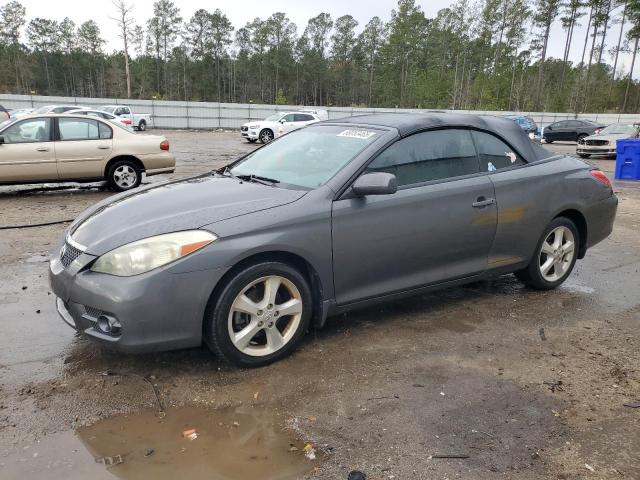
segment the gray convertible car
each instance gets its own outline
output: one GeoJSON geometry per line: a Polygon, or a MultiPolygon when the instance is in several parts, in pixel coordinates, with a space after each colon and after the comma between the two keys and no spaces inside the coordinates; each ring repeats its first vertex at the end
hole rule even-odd
{"type": "Polygon", "coordinates": [[[611,234],[618,201],[605,174],[580,160],[551,153],[531,141],[514,122],[503,118],[446,114],[383,114],[323,122],[292,133],[250,153],[224,169],[205,175],[152,186],[108,198],[80,215],[68,230],[50,261],[50,280],[60,315],[69,325],[100,343],[130,352],[195,347],[205,342],[216,354],[239,366],[252,367],[268,364],[292,352],[311,326],[321,327],[328,316],[378,302],[511,273],[534,289],[552,289],[562,284],[588,249],[611,234]]]}

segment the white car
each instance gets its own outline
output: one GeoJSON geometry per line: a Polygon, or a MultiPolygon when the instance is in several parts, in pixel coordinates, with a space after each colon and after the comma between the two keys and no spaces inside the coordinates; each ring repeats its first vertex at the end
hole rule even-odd
{"type": "Polygon", "coordinates": [[[151,116],[148,114],[140,114],[134,113],[130,106],[122,105],[107,105],[100,107],[100,110],[107,112],[123,119],[127,125],[128,125],[139,131],[145,131],[151,124],[151,116]]]}
{"type": "Polygon", "coordinates": [[[247,139],[251,144],[258,140],[262,143],[268,143],[280,136],[308,125],[319,122],[328,118],[326,110],[303,110],[292,112],[282,112],[272,115],[261,121],[251,121],[241,126],[241,137],[247,139]]]}
{"type": "Polygon", "coordinates": [[[127,118],[119,117],[107,112],[99,110],[86,109],[82,109],[72,110],[64,113],[70,114],[91,116],[100,118],[114,122],[132,131],[134,131],[127,118]]]}

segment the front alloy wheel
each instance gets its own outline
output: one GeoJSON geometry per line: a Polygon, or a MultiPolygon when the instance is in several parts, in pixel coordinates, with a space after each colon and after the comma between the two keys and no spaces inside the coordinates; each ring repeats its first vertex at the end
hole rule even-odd
{"type": "Polygon", "coordinates": [[[260,132],[259,136],[260,142],[264,144],[271,142],[274,138],[274,133],[269,129],[264,129],[260,132]]]}
{"type": "Polygon", "coordinates": [[[249,267],[232,278],[217,298],[210,300],[205,321],[205,341],[216,354],[239,366],[246,367],[257,367],[265,365],[288,355],[299,343],[308,327],[311,316],[311,294],[307,281],[299,271],[286,264],[275,262],[266,262],[249,267]]]}

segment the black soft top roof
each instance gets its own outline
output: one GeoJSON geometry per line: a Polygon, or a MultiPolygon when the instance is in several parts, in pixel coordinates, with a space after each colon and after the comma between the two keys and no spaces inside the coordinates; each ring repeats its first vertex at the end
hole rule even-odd
{"type": "Polygon", "coordinates": [[[485,116],[466,114],[431,112],[427,113],[389,113],[360,115],[329,121],[324,123],[345,123],[363,126],[377,126],[395,128],[402,138],[422,130],[443,127],[458,127],[475,128],[489,131],[503,138],[529,161],[533,161],[553,156],[554,154],[533,142],[517,123],[508,118],[493,116],[485,116]]]}

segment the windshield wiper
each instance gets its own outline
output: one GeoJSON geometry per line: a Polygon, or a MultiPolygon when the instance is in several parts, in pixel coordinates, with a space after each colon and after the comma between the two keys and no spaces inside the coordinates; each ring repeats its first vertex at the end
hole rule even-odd
{"type": "Polygon", "coordinates": [[[225,166],[222,172],[222,175],[231,177],[232,178],[236,180],[240,180],[240,178],[234,174],[228,166],[226,168],[225,166]]]}
{"type": "Polygon", "coordinates": [[[237,176],[242,180],[251,181],[265,185],[270,186],[280,183],[280,181],[275,179],[267,178],[269,177],[260,176],[253,174],[248,174],[244,175],[237,176]]]}

